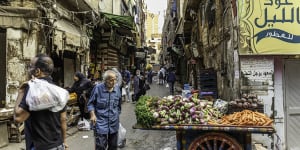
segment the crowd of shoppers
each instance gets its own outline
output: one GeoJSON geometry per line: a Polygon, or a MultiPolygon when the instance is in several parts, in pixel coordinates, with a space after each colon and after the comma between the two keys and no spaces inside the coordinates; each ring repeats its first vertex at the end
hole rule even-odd
{"type": "MultiPolygon", "coordinates": [[[[74,82],[71,88],[67,88],[67,93],[76,93],[77,97],[77,103],[79,107],[81,120],[85,119],[90,121],[95,134],[95,150],[117,150],[118,144],[119,116],[121,112],[122,94],[122,89],[123,89],[126,101],[135,103],[141,96],[146,94],[146,91],[150,89],[150,83],[152,85],[153,71],[142,72],[138,69],[134,71],[132,76],[131,73],[127,68],[124,68],[119,72],[117,68],[113,68],[104,72],[102,82],[96,83],[85,77],[83,73],[77,71],[74,75],[74,82]],[[130,94],[131,90],[133,91],[133,95],[130,94]]],[[[28,93],[29,89],[32,90],[31,84],[23,84],[19,91],[14,112],[15,113],[14,118],[17,123],[25,122],[25,132],[26,150],[64,150],[68,148],[66,141],[66,131],[67,127],[66,118],[66,103],[53,104],[40,110],[32,110],[28,99],[32,99],[28,93]],[[52,109],[53,107],[60,109],[52,109]]],[[[43,80],[54,85],[51,77],[54,67],[52,59],[48,56],[44,54],[38,54],[31,60],[28,71],[30,83],[37,79],[43,80]]],[[[168,72],[162,67],[158,74],[159,78],[159,84],[163,84],[167,81],[170,86],[170,93],[174,95],[174,83],[176,79],[173,71],[168,72]]],[[[50,102],[53,97],[49,94],[50,102]]],[[[52,93],[51,88],[47,93],[52,93]]],[[[40,101],[43,101],[43,96],[40,101]]]]}

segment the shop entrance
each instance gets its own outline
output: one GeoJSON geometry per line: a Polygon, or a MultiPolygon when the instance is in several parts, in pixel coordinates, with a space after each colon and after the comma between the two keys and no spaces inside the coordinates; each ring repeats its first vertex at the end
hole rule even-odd
{"type": "Polygon", "coordinates": [[[300,60],[286,60],[285,63],[284,68],[285,66],[284,73],[285,100],[285,104],[284,108],[285,110],[286,126],[285,128],[286,132],[286,136],[287,149],[291,150],[296,149],[300,149],[299,141],[300,133],[300,123],[299,125],[300,119],[300,98],[299,100],[300,94],[300,68],[299,70],[300,64],[300,60]]]}

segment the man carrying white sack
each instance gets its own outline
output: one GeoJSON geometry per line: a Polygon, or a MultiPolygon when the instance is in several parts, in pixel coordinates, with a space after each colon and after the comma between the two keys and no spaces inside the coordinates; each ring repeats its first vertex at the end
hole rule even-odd
{"type": "MultiPolygon", "coordinates": [[[[44,54],[39,54],[32,59],[28,68],[29,74],[33,79],[29,81],[27,85],[19,90],[18,98],[17,99],[15,109],[15,121],[19,123],[25,121],[25,129],[30,137],[25,137],[25,140],[33,141],[28,145],[26,144],[26,149],[35,150],[64,150],[68,147],[66,144],[66,131],[67,127],[66,122],[66,111],[65,102],[61,104],[60,102],[55,103],[47,108],[43,107],[42,111],[37,109],[40,108],[37,103],[32,103],[28,99],[36,100],[39,98],[33,97],[29,97],[30,92],[34,88],[30,85],[43,82],[41,89],[45,89],[49,89],[49,91],[44,92],[43,97],[39,97],[41,102],[55,101],[52,99],[56,98],[61,97],[56,91],[50,90],[48,82],[52,83],[51,75],[53,71],[54,67],[53,62],[51,58],[44,54]],[[33,108],[31,104],[35,105],[33,108]],[[46,97],[43,101],[42,99],[46,97]],[[44,86],[48,86],[47,88],[44,86]]],[[[52,88],[55,87],[59,91],[58,93],[63,93],[67,92],[52,84],[51,83],[52,88]]],[[[64,100],[68,95],[64,94],[64,100]]],[[[41,92],[41,90],[37,89],[41,92]]]]}

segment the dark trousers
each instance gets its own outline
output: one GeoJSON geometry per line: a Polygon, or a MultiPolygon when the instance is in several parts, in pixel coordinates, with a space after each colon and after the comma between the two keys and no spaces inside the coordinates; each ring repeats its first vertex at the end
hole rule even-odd
{"type": "Polygon", "coordinates": [[[173,95],[174,95],[174,82],[169,82],[168,85],[169,83],[170,94],[173,95]]]}
{"type": "Polygon", "coordinates": [[[86,101],[84,97],[82,95],[78,100],[78,104],[80,112],[80,119],[83,120],[83,118],[88,119],[90,118],[90,116],[88,112],[86,110],[86,101]]]}
{"type": "Polygon", "coordinates": [[[96,135],[95,140],[95,150],[106,150],[106,148],[108,148],[107,150],[117,150],[118,146],[118,131],[117,133],[109,134],[100,134],[96,135]]]}

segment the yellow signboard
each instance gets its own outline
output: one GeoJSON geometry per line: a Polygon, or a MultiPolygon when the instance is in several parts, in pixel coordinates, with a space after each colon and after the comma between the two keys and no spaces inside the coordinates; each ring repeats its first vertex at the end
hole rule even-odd
{"type": "Polygon", "coordinates": [[[240,51],[239,51],[241,55],[247,55],[251,54],[258,55],[279,55],[300,54],[300,4],[299,0],[238,0],[239,17],[240,33],[240,51]]]}

